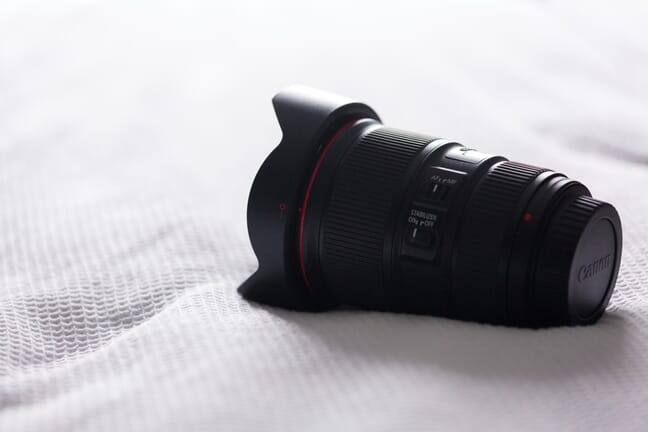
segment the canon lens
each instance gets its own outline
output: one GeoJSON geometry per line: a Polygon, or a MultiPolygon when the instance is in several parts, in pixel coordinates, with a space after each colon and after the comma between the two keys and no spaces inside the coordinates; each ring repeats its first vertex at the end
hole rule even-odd
{"type": "Polygon", "coordinates": [[[592,198],[586,186],[557,172],[484,153],[446,139],[385,127],[371,107],[344,98],[304,87],[290,87],[272,99],[283,134],[282,141],[266,159],[253,182],[248,204],[248,231],[260,268],[239,288],[250,300],[301,310],[320,310],[343,304],[369,309],[429,314],[483,322],[533,327],[596,322],[605,310],[613,290],[621,257],[622,234],[619,216],[612,205],[592,198]]]}

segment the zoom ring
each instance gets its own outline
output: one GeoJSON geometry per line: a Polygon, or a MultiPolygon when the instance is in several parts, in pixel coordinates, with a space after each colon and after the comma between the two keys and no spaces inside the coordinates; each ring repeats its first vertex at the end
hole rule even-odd
{"type": "Polygon", "coordinates": [[[465,218],[460,229],[461,235],[456,245],[455,277],[453,289],[454,307],[460,317],[477,321],[487,320],[501,322],[506,321],[506,304],[505,269],[501,268],[502,252],[508,250],[505,240],[520,217],[519,210],[520,202],[525,192],[534,179],[546,169],[514,162],[506,161],[493,166],[476,188],[464,212],[465,218]]]}
{"type": "Polygon", "coordinates": [[[383,252],[389,217],[396,191],[409,165],[419,152],[435,138],[409,133],[394,129],[381,127],[365,135],[352,147],[339,168],[322,224],[322,246],[320,262],[326,276],[326,285],[336,294],[352,303],[357,298],[359,304],[379,306],[383,287],[383,252]],[[367,298],[371,288],[371,298],[367,298]]]}

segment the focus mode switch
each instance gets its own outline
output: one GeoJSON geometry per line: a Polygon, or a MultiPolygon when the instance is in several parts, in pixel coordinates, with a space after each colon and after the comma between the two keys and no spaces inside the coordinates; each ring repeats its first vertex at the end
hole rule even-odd
{"type": "Polygon", "coordinates": [[[419,178],[420,183],[415,196],[414,201],[422,204],[437,207],[441,205],[445,207],[444,202],[452,198],[453,191],[462,179],[465,173],[432,165],[425,168],[419,178]]]}
{"type": "Polygon", "coordinates": [[[419,195],[420,200],[433,202],[442,201],[445,197],[448,191],[448,187],[445,185],[437,183],[438,182],[428,181],[422,185],[419,195]]]}

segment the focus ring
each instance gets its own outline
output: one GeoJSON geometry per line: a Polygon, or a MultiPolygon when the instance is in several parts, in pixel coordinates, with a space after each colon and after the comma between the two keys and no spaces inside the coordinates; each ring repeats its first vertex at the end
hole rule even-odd
{"type": "Polygon", "coordinates": [[[353,304],[357,294],[359,304],[379,306],[383,283],[383,257],[388,221],[395,194],[409,165],[419,152],[435,138],[382,127],[363,136],[349,151],[339,169],[322,222],[322,236],[320,261],[327,286],[342,301],[353,304]]]}
{"type": "Polygon", "coordinates": [[[504,243],[513,222],[520,219],[516,211],[527,188],[539,174],[548,170],[515,162],[506,161],[494,165],[477,186],[465,209],[465,218],[460,229],[461,234],[456,247],[456,258],[454,266],[455,277],[453,290],[454,306],[458,314],[464,318],[474,320],[484,320],[504,322],[506,318],[506,293],[504,273],[500,267],[503,251],[507,250],[504,243]]]}

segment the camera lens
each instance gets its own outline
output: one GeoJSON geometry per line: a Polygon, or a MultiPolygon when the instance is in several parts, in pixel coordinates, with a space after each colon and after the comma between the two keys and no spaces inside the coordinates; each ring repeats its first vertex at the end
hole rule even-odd
{"type": "Polygon", "coordinates": [[[533,327],[593,323],[603,314],[613,290],[621,256],[622,237],[619,216],[610,204],[594,199],[584,185],[556,172],[480,152],[452,141],[384,126],[369,106],[304,87],[292,87],[278,94],[273,100],[283,135],[282,141],[264,162],[254,181],[248,203],[248,228],[252,245],[259,260],[259,268],[239,289],[250,300],[296,309],[319,310],[342,304],[368,309],[429,314],[482,322],[533,327]]]}

